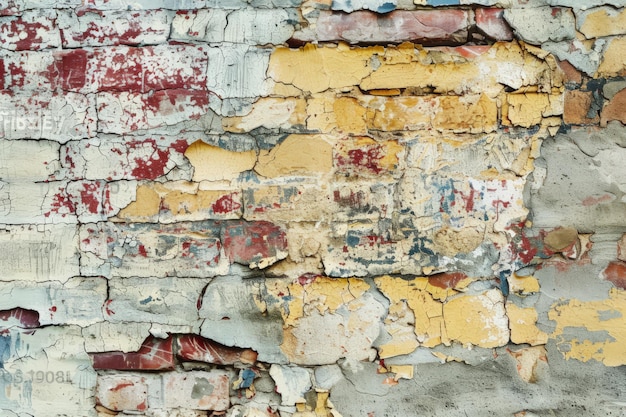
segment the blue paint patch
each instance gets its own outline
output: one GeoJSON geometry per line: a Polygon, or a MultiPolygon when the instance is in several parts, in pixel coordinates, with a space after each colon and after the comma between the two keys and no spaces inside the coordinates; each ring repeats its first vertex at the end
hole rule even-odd
{"type": "Polygon", "coordinates": [[[0,369],[4,369],[4,363],[9,359],[10,355],[11,339],[10,335],[0,335],[0,369]]]}
{"type": "Polygon", "coordinates": [[[249,369],[246,369],[242,371],[241,370],[240,377],[242,381],[240,385],[239,384],[239,388],[249,388],[252,384],[256,375],[253,371],[249,369]]]}
{"type": "Polygon", "coordinates": [[[500,289],[504,297],[507,297],[509,294],[509,285],[507,277],[507,275],[511,272],[507,270],[508,271],[501,271],[499,275],[500,283],[500,289]]]}
{"type": "Polygon", "coordinates": [[[355,247],[359,244],[361,240],[359,235],[358,235],[354,232],[348,232],[346,239],[346,244],[351,247],[355,247]]]}
{"type": "Polygon", "coordinates": [[[149,296],[145,299],[140,301],[140,302],[141,305],[145,305],[154,300],[153,299],[151,296],[149,296]]]}
{"type": "Polygon", "coordinates": [[[379,6],[377,10],[375,10],[379,13],[387,13],[392,11],[395,10],[396,6],[395,4],[390,2],[386,2],[379,6]]]}

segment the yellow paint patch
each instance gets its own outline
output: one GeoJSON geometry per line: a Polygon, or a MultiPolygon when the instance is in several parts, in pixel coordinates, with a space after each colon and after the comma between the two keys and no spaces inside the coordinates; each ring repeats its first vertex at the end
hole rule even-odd
{"type": "Polygon", "coordinates": [[[507,97],[508,106],[506,116],[511,124],[515,126],[529,127],[543,124],[552,125],[552,119],[543,120],[550,116],[561,115],[563,112],[563,95],[553,95],[538,93],[527,93],[525,94],[509,94],[507,97]]]}
{"type": "Polygon", "coordinates": [[[259,151],[258,161],[254,168],[259,175],[270,178],[282,176],[303,175],[308,175],[329,172],[332,168],[332,145],[321,136],[317,135],[301,135],[296,134],[288,136],[285,140],[268,151],[259,151]]]}
{"type": "Polygon", "coordinates": [[[509,287],[511,292],[520,295],[526,295],[539,292],[540,291],[540,287],[538,279],[532,276],[519,276],[513,272],[508,278],[509,287]]]}
{"type": "Polygon", "coordinates": [[[200,141],[196,141],[187,148],[184,155],[187,157],[194,168],[193,180],[197,182],[205,180],[210,181],[229,180],[236,179],[241,173],[252,169],[256,162],[257,156],[255,151],[238,152],[229,151],[200,141]]]}
{"type": "Polygon", "coordinates": [[[277,48],[271,56],[269,62],[268,75],[275,81],[285,84],[290,84],[303,91],[312,93],[321,92],[331,88],[338,89],[358,85],[364,77],[371,73],[372,69],[370,60],[374,54],[378,54],[384,51],[384,47],[351,48],[346,44],[341,43],[337,47],[327,46],[318,46],[309,44],[299,49],[277,48]]]}
{"type": "Polygon", "coordinates": [[[161,185],[149,184],[141,184],[137,188],[135,201],[131,203],[120,211],[116,217],[120,220],[124,221],[139,222],[152,222],[158,219],[161,197],[158,190],[163,187],[161,185]]]}
{"type": "Polygon", "coordinates": [[[496,288],[477,295],[460,295],[447,301],[443,306],[444,323],[447,335],[446,343],[456,341],[464,345],[473,345],[488,348],[503,346],[509,342],[509,331],[502,293],[496,288]]]}
{"type": "Polygon", "coordinates": [[[538,318],[538,312],[533,308],[523,308],[507,301],[506,308],[507,315],[509,319],[510,337],[512,342],[516,344],[528,344],[533,346],[547,343],[548,338],[548,334],[540,330],[536,325],[538,318]]]}
{"type": "Polygon", "coordinates": [[[626,322],[623,318],[626,314],[626,292],[614,288],[610,291],[609,296],[606,300],[585,302],[574,299],[565,304],[554,304],[548,314],[549,319],[556,322],[556,327],[550,337],[556,340],[557,346],[567,359],[575,359],[586,362],[592,359],[603,363],[608,366],[618,366],[626,364],[626,351],[624,347],[626,343],[626,322]],[[571,333],[575,330],[575,334],[571,333]]]}
{"type": "Polygon", "coordinates": [[[509,352],[515,359],[517,363],[516,367],[519,375],[522,380],[528,383],[535,383],[537,380],[537,367],[540,362],[547,362],[547,352],[543,346],[536,347],[526,348],[512,351],[510,349],[509,352]]]}

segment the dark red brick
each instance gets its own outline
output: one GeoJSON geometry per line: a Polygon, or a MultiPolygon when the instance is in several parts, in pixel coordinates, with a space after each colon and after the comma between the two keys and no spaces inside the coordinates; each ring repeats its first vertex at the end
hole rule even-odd
{"type": "Polygon", "coordinates": [[[166,339],[160,339],[150,336],[143,343],[140,349],[136,352],[124,353],[126,352],[107,352],[91,354],[94,369],[101,370],[132,370],[143,371],[172,370],[175,366],[175,360],[173,350],[173,337],[171,336],[166,339]]]}
{"type": "Polygon", "coordinates": [[[184,361],[192,361],[203,362],[220,365],[232,365],[239,362],[246,363],[255,363],[258,354],[252,350],[230,347],[225,346],[211,340],[195,335],[181,335],[177,337],[177,356],[184,361]]]}

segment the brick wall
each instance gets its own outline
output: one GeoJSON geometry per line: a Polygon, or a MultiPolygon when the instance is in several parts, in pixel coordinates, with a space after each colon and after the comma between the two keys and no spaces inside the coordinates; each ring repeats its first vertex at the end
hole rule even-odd
{"type": "Polygon", "coordinates": [[[8,416],[149,416],[308,417],[621,415],[625,413],[623,367],[626,363],[626,127],[626,3],[622,0],[523,0],[461,2],[453,0],[104,0],[0,0],[0,414],[8,416]]]}

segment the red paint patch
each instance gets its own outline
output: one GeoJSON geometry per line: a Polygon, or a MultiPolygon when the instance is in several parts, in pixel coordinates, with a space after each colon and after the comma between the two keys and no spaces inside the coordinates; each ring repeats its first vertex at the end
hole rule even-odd
{"type": "Polygon", "coordinates": [[[217,214],[227,214],[238,211],[242,206],[239,200],[235,200],[239,193],[232,193],[219,198],[216,202],[212,204],[212,211],[217,214]]]}
{"type": "Polygon", "coordinates": [[[136,352],[125,353],[123,352],[108,352],[91,354],[94,369],[103,370],[173,370],[175,366],[173,350],[173,337],[171,336],[164,340],[149,336],[143,343],[140,349],[136,352]]]}
{"type": "Polygon", "coordinates": [[[586,198],[582,201],[582,205],[586,207],[613,201],[615,198],[615,196],[611,194],[604,194],[598,197],[592,196],[590,196],[586,198]]]}
{"type": "MultiPolygon", "coordinates": [[[[0,311],[0,321],[9,322],[14,320],[18,323],[17,326],[24,329],[31,329],[40,327],[39,317],[39,313],[37,311],[20,308],[19,307],[13,309],[0,311]]],[[[1,327],[6,328],[6,324],[1,327]]]]}
{"type": "Polygon", "coordinates": [[[297,280],[298,283],[303,286],[308,285],[314,282],[319,276],[319,275],[311,273],[308,273],[301,275],[297,280]]]}
{"type": "Polygon", "coordinates": [[[438,274],[428,277],[429,283],[434,286],[443,289],[454,288],[459,282],[468,277],[464,273],[458,272],[452,273],[442,273],[438,274]]]}
{"type": "Polygon", "coordinates": [[[82,88],[85,86],[86,80],[88,56],[87,51],[80,49],[62,53],[60,60],[57,64],[61,85],[64,90],[77,90],[82,88]]]}
{"type": "Polygon", "coordinates": [[[223,240],[225,252],[231,263],[234,262],[246,265],[259,262],[263,259],[276,257],[279,253],[287,251],[287,244],[286,233],[279,227],[270,222],[262,221],[257,222],[239,222],[228,224],[223,230],[223,240]]]}
{"type": "Polygon", "coordinates": [[[161,176],[165,173],[167,163],[169,162],[169,155],[167,151],[159,148],[154,139],[146,139],[145,141],[139,142],[132,142],[128,145],[131,149],[135,149],[143,147],[147,147],[151,148],[152,152],[149,158],[134,158],[134,163],[135,165],[131,172],[132,176],[137,179],[155,179],[161,176]]]}
{"type": "Polygon", "coordinates": [[[177,337],[177,355],[181,360],[202,362],[220,365],[232,365],[239,362],[248,363],[254,363],[257,358],[257,353],[252,350],[225,346],[211,340],[195,335],[181,335],[177,337]]]}

